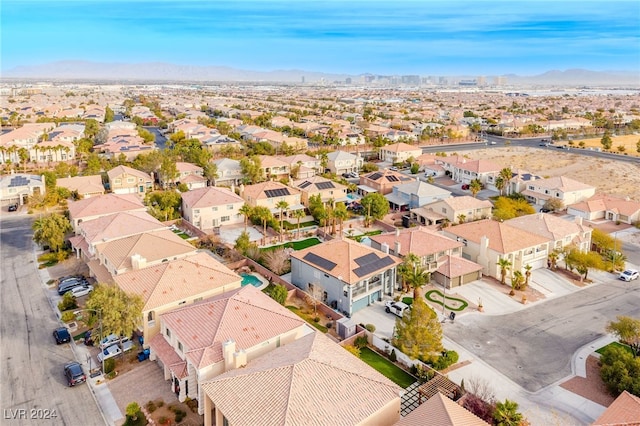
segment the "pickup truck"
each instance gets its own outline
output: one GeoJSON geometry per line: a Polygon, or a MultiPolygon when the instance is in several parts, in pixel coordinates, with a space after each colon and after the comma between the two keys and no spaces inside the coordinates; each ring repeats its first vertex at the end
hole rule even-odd
{"type": "Polygon", "coordinates": [[[404,312],[408,309],[410,308],[410,306],[402,302],[398,302],[388,301],[385,304],[385,311],[388,313],[392,313],[399,317],[403,317],[404,312]]]}

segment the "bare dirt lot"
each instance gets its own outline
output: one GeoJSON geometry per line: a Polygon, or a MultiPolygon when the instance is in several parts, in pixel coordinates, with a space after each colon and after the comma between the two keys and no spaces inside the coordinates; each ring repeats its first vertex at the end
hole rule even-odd
{"type": "Polygon", "coordinates": [[[513,170],[518,169],[523,169],[544,177],[565,176],[596,187],[598,192],[603,192],[624,197],[628,196],[636,200],[640,200],[640,165],[636,163],[630,163],[606,159],[589,157],[559,150],[543,149],[520,147],[507,147],[477,150],[466,152],[460,151],[459,154],[468,154],[470,158],[491,160],[504,167],[509,167],[513,170]]]}

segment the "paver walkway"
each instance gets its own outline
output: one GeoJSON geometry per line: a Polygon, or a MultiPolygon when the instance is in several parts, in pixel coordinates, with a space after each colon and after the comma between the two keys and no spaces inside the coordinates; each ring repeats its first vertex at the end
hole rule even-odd
{"type": "Polygon", "coordinates": [[[148,401],[153,400],[161,399],[166,403],[177,402],[177,396],[171,391],[170,382],[163,379],[163,374],[157,363],[152,361],[143,361],[133,369],[108,382],[108,386],[119,408],[124,413],[128,404],[135,401],[141,406],[144,406],[148,401]]]}

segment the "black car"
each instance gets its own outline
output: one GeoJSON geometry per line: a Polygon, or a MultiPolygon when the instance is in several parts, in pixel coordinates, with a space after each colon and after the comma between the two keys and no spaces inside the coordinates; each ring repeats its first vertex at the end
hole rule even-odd
{"type": "Polygon", "coordinates": [[[542,208],[540,210],[541,213],[549,213],[553,211],[552,209],[542,208]]]}
{"type": "Polygon", "coordinates": [[[81,365],[77,362],[70,362],[64,365],[64,373],[69,387],[86,382],[86,376],[83,370],[81,365]]]}
{"type": "Polygon", "coordinates": [[[58,328],[53,331],[53,335],[55,339],[57,344],[61,344],[70,342],[71,340],[71,336],[68,330],[64,327],[59,327],[61,328],[58,328]]]}
{"type": "Polygon", "coordinates": [[[72,279],[65,281],[61,282],[58,286],[58,294],[61,296],[76,287],[83,286],[87,286],[89,282],[85,279],[72,279]]]}
{"type": "Polygon", "coordinates": [[[8,209],[9,212],[13,212],[17,211],[18,207],[18,204],[13,204],[9,206],[8,209]]]}

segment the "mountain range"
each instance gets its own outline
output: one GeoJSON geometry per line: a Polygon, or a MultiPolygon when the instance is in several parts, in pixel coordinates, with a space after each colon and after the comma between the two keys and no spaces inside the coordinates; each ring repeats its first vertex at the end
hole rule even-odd
{"type": "MultiPolygon", "coordinates": [[[[284,70],[262,71],[245,70],[222,66],[195,66],[166,63],[102,63],[82,61],[60,61],[51,63],[29,66],[19,66],[2,72],[2,79],[98,80],[124,82],[160,81],[201,82],[264,82],[299,83],[303,81],[307,83],[343,81],[350,77],[354,83],[361,81],[364,74],[356,75],[327,73],[301,70],[284,70]]],[[[620,87],[640,87],[640,73],[627,71],[607,71],[603,72],[580,69],[570,69],[565,71],[554,70],[531,76],[523,76],[512,74],[505,75],[508,85],[563,86],[597,86],[620,87]]],[[[458,75],[460,76],[444,76],[451,80],[473,79],[478,76],[458,75]]],[[[496,76],[486,76],[489,81],[496,76]]]]}

